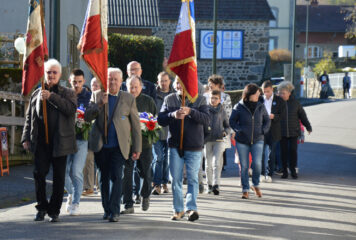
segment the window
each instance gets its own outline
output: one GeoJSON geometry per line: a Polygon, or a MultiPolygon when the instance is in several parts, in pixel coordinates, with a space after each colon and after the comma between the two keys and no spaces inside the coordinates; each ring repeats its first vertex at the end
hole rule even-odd
{"type": "Polygon", "coordinates": [[[270,37],[269,40],[269,51],[273,50],[278,48],[278,37],[270,37]]]}
{"type": "Polygon", "coordinates": [[[317,46],[308,46],[308,52],[305,48],[304,52],[304,56],[306,56],[307,53],[308,58],[319,58],[323,57],[323,52],[321,47],[317,46]]]}
{"type": "Polygon", "coordinates": [[[271,20],[269,23],[269,27],[271,28],[275,28],[278,27],[278,16],[279,12],[278,8],[274,7],[272,7],[271,10],[275,18],[275,20],[271,20]]]}

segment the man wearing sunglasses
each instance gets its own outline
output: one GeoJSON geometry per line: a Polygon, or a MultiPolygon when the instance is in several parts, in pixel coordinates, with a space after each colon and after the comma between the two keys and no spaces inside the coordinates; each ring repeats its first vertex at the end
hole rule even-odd
{"type": "Polygon", "coordinates": [[[38,88],[32,94],[26,114],[26,118],[21,141],[24,148],[34,153],[34,173],[36,197],[37,203],[36,207],[38,211],[34,220],[37,221],[43,221],[47,213],[50,218],[50,222],[58,222],[60,210],[62,203],[64,191],[66,163],[67,155],[77,152],[75,129],[75,116],[77,105],[77,100],[75,92],[68,88],[59,85],[59,80],[61,76],[61,65],[56,59],[50,59],[45,64],[45,89],[38,88]],[[50,201],[47,200],[46,191],[46,176],[49,171],[50,165],[52,165],[53,171],[53,189],[50,201]],[[47,102],[46,108],[47,112],[48,128],[48,144],[46,141],[45,124],[44,126],[42,100],[47,102]]]}

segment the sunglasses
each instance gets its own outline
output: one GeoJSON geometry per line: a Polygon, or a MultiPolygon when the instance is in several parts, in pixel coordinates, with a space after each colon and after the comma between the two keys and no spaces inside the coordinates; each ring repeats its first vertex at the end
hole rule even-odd
{"type": "Polygon", "coordinates": [[[46,72],[48,75],[53,74],[55,75],[59,72],[56,71],[46,71],[46,72]]]}

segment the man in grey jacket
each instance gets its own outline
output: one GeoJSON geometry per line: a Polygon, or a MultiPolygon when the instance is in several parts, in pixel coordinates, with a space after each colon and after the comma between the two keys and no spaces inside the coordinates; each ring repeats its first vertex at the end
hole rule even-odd
{"type": "Polygon", "coordinates": [[[50,59],[45,64],[45,90],[37,89],[32,93],[26,115],[26,118],[21,141],[24,148],[34,153],[34,173],[36,197],[37,203],[36,207],[38,211],[34,221],[43,221],[46,214],[50,217],[50,222],[58,222],[60,210],[62,203],[64,192],[66,161],[67,155],[75,153],[77,150],[75,132],[75,115],[77,102],[76,93],[72,90],[58,85],[61,74],[61,65],[56,59],[50,59]],[[51,163],[53,168],[53,191],[49,203],[46,195],[46,179],[51,163]],[[48,120],[48,145],[46,142],[42,103],[43,99],[47,101],[46,107],[48,120]]]}
{"type": "Polygon", "coordinates": [[[122,71],[117,68],[108,68],[108,93],[99,90],[93,93],[89,106],[85,113],[85,121],[91,121],[95,119],[89,138],[89,149],[93,151],[95,155],[95,161],[101,173],[100,184],[102,203],[104,210],[104,214],[103,219],[112,222],[118,222],[120,213],[120,202],[122,191],[122,179],[124,163],[129,158],[130,146],[133,152],[130,157],[134,160],[139,160],[142,146],[141,128],[135,98],[127,92],[119,91],[122,83],[122,71]],[[107,120],[107,136],[105,137],[105,122],[104,118],[105,114],[105,104],[108,104],[107,120]]]}

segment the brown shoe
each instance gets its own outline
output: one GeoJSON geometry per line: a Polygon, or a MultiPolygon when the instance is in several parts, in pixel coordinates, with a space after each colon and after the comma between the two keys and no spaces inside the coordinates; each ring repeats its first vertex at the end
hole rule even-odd
{"type": "Polygon", "coordinates": [[[158,186],[155,186],[152,192],[153,195],[160,195],[161,193],[161,186],[157,185],[158,186]]]}
{"type": "Polygon", "coordinates": [[[169,190],[167,184],[163,184],[162,189],[163,187],[163,193],[169,193],[169,190]]]}
{"type": "Polygon", "coordinates": [[[173,216],[172,215],[171,220],[181,220],[184,216],[185,215],[184,211],[180,212],[175,212],[173,216]]]}
{"type": "Polygon", "coordinates": [[[88,189],[84,191],[83,191],[82,195],[85,196],[90,196],[94,195],[94,190],[92,189],[88,189]]]}
{"type": "Polygon", "coordinates": [[[247,192],[243,192],[242,197],[242,199],[249,199],[249,193],[247,192]]]}
{"type": "Polygon", "coordinates": [[[257,197],[261,198],[262,197],[262,193],[259,187],[256,187],[252,186],[251,188],[255,193],[257,197]]]}

